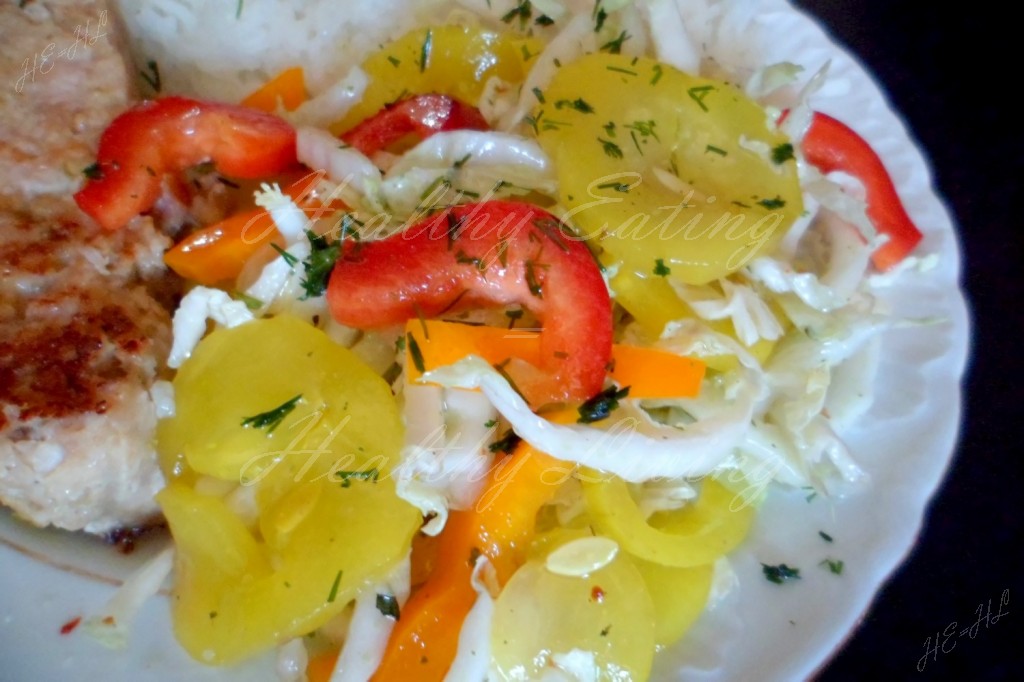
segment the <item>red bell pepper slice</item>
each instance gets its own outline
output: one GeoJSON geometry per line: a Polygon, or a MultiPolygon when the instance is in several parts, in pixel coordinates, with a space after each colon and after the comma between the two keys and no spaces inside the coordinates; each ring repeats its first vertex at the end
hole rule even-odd
{"type": "Polygon", "coordinates": [[[384,149],[408,135],[414,135],[420,140],[438,132],[465,129],[488,130],[489,126],[478,109],[447,96],[438,94],[425,94],[411,97],[391,104],[342,135],[341,139],[367,156],[384,149]]]}
{"type": "Polygon", "coordinates": [[[532,312],[544,326],[539,338],[541,375],[515,381],[519,389],[534,406],[555,402],[585,400],[601,390],[612,351],[612,320],[609,294],[597,264],[586,245],[568,231],[551,214],[529,204],[507,201],[491,201],[448,208],[384,240],[350,246],[333,270],[326,295],[333,316],[341,324],[364,329],[388,326],[421,316],[430,317],[465,308],[519,304],[532,312]]]}
{"type": "Polygon", "coordinates": [[[866,194],[867,216],[878,232],[890,238],[871,255],[876,268],[884,271],[892,267],[913,251],[923,236],[910,218],[900,200],[894,184],[879,156],[864,139],[843,123],[823,113],[815,112],[811,124],[802,142],[803,153],[809,163],[826,173],[838,170],[854,176],[863,184],[866,194]]]}
{"type": "Polygon", "coordinates": [[[107,230],[118,230],[134,217],[150,209],[160,196],[162,176],[211,160],[222,174],[242,178],[256,178],[280,172],[297,163],[295,147],[295,132],[291,125],[275,116],[245,107],[200,101],[179,97],[166,98],[142,102],[116,118],[101,136],[97,155],[98,177],[89,180],[75,196],[78,206],[107,230]]]}

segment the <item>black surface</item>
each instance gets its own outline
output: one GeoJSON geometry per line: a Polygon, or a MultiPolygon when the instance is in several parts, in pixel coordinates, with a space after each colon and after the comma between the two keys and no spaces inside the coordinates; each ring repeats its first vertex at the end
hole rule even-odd
{"type": "Polygon", "coordinates": [[[909,559],[883,589],[857,632],[817,678],[824,681],[876,679],[939,679],[994,680],[1023,679],[1024,647],[1024,564],[1022,560],[1024,483],[1020,462],[1024,449],[1021,409],[1024,289],[1018,268],[1024,258],[1024,194],[1018,189],[1024,176],[1024,120],[1010,98],[1021,91],[1020,58],[1011,56],[1024,40],[993,5],[852,0],[801,0],[796,3],[815,16],[877,76],[932,163],[939,192],[955,215],[965,255],[963,275],[973,319],[973,356],[964,387],[966,402],[960,442],[951,471],[930,509],[921,539],[909,559]],[[988,600],[994,618],[1005,595],[1002,618],[985,622],[988,600]],[[980,605],[982,620],[972,633],[980,605]]]}

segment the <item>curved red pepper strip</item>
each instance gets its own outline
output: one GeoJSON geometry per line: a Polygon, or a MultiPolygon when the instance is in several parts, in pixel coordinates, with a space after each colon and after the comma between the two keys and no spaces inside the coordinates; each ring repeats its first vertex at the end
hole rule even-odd
{"type": "Polygon", "coordinates": [[[825,173],[838,170],[856,177],[866,190],[867,216],[879,233],[887,235],[890,239],[872,254],[873,263],[881,270],[887,270],[907,256],[922,239],[922,234],[910,219],[898,196],[895,186],[878,155],[864,139],[843,123],[823,113],[815,112],[809,129],[801,143],[806,160],[825,173]]]}
{"type": "Polygon", "coordinates": [[[416,96],[391,104],[342,135],[341,139],[367,156],[386,148],[407,135],[414,135],[421,140],[437,132],[465,129],[488,130],[489,125],[477,109],[445,95],[435,94],[426,94],[416,96]]]}
{"type": "Polygon", "coordinates": [[[384,240],[366,243],[349,249],[332,272],[326,297],[334,318],[342,324],[363,329],[393,325],[419,316],[434,317],[455,309],[519,304],[533,312],[544,326],[539,338],[544,376],[515,382],[532,405],[587,399],[601,390],[611,356],[612,324],[610,297],[598,266],[586,245],[567,232],[556,218],[539,208],[519,202],[492,201],[450,208],[384,240]]]}
{"type": "Polygon", "coordinates": [[[276,116],[245,107],[198,101],[180,97],[168,97],[141,103],[114,119],[100,138],[97,159],[99,177],[89,180],[74,197],[80,208],[108,230],[117,230],[134,217],[150,209],[160,196],[162,176],[211,160],[222,174],[242,178],[256,178],[280,172],[297,163],[295,147],[295,132],[291,125],[276,116]]]}

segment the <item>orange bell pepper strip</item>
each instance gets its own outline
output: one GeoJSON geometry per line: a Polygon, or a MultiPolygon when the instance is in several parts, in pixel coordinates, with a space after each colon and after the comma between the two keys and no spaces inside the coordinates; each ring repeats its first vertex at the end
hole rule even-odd
{"type": "MultiPolygon", "coordinates": [[[[175,272],[186,279],[209,286],[237,278],[248,259],[259,249],[280,236],[268,211],[261,209],[253,209],[232,215],[218,222],[193,232],[165,253],[164,262],[175,272]]],[[[341,207],[340,203],[330,202],[325,207],[309,197],[316,183],[316,173],[309,173],[285,186],[282,191],[290,196],[313,220],[328,211],[341,207]]]]}
{"type": "Polygon", "coordinates": [[[279,103],[287,111],[292,111],[299,107],[307,98],[302,67],[293,67],[283,71],[241,101],[242,105],[270,113],[276,113],[279,103]]]}
{"type": "Polygon", "coordinates": [[[461,624],[477,599],[470,580],[476,555],[486,556],[495,568],[499,583],[504,584],[523,561],[534,532],[535,517],[540,508],[552,499],[559,486],[542,484],[541,478],[545,471],[560,465],[558,461],[522,442],[513,454],[491,471],[480,500],[474,509],[451,512],[440,540],[437,567],[428,580],[407,602],[393,631],[383,659],[372,679],[376,682],[442,680],[456,655],[461,624]]]}
{"type": "MultiPolygon", "coordinates": [[[[409,382],[417,381],[423,374],[417,366],[419,361],[413,357],[413,341],[422,361],[424,372],[451,364],[471,354],[478,355],[493,366],[513,357],[538,365],[540,354],[540,336],[535,331],[468,325],[438,320],[413,320],[406,323],[406,370],[409,382]]],[[[619,386],[631,386],[631,397],[643,397],[648,399],[697,396],[706,368],[702,361],[651,348],[613,344],[608,374],[619,386]]]]}

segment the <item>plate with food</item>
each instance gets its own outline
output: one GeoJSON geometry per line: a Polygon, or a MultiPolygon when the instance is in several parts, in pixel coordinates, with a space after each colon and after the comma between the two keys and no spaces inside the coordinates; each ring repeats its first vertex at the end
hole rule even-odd
{"type": "Polygon", "coordinates": [[[856,625],[878,588],[910,549],[955,445],[968,337],[956,235],[921,157],[870,76],[806,17],[781,0],[481,0],[357,3],[339,13],[330,3],[34,2],[4,5],[2,134],[0,357],[0,563],[4,674],[15,680],[97,675],[105,679],[390,680],[799,679],[814,673],[856,625]]]}

